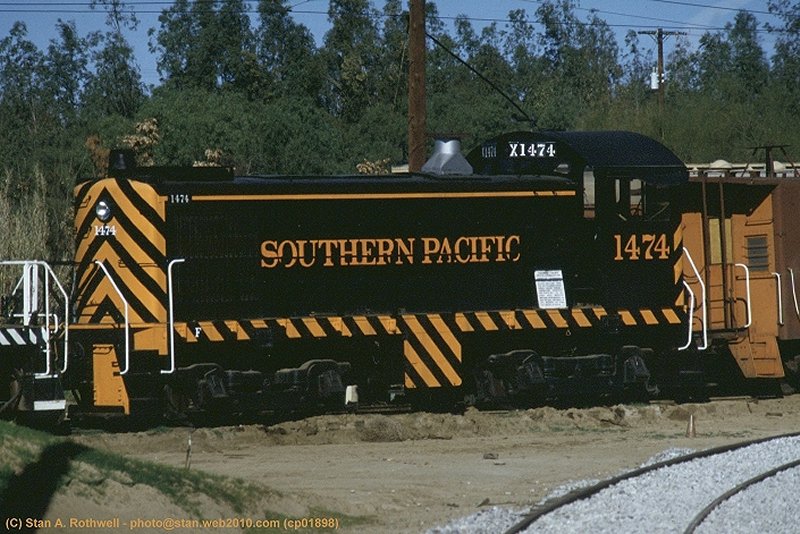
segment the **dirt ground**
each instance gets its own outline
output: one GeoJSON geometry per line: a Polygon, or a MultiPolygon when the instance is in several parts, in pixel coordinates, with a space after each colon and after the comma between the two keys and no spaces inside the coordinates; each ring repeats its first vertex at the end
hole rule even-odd
{"type": "Polygon", "coordinates": [[[569,481],[604,478],[637,466],[666,449],[701,449],[745,439],[800,430],[800,394],[780,399],[758,400],[750,398],[721,399],[701,404],[658,404],[561,410],[547,407],[523,411],[495,412],[468,411],[463,415],[418,413],[390,415],[358,414],[324,416],[267,427],[257,425],[211,428],[170,428],[137,433],[87,434],[73,437],[84,444],[159,463],[181,467],[185,466],[188,440],[192,440],[191,468],[256,481],[284,494],[282,511],[288,515],[323,509],[350,516],[367,517],[366,521],[344,530],[378,532],[420,532],[492,505],[528,506],[569,481]],[[690,414],[694,418],[696,437],[686,437],[690,414]]]}

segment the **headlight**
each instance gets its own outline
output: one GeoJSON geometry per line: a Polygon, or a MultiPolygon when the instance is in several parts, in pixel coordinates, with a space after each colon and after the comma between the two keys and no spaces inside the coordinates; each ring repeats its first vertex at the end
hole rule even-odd
{"type": "Polygon", "coordinates": [[[110,219],[112,214],[111,209],[107,202],[103,201],[99,201],[96,206],[95,211],[97,218],[102,222],[106,222],[110,219]]]}

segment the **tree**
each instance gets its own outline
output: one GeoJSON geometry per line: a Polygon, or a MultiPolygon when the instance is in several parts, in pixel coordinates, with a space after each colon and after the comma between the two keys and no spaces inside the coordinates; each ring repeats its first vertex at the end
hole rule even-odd
{"type": "Polygon", "coordinates": [[[758,42],[757,33],[757,21],[752,14],[745,12],[738,12],[733,24],[727,24],[724,32],[706,33],[701,37],[700,51],[695,55],[698,89],[709,95],[715,95],[719,99],[747,100],[760,93],[765,86],[768,79],[769,68],[763,50],[758,42]]]}
{"type": "Polygon", "coordinates": [[[382,12],[383,22],[377,59],[375,76],[379,103],[388,105],[395,110],[399,110],[405,113],[407,101],[408,69],[408,35],[407,30],[408,12],[403,10],[400,0],[386,0],[382,12]]]}
{"type": "Polygon", "coordinates": [[[783,27],[768,25],[769,31],[778,32],[775,47],[775,53],[772,59],[773,63],[773,75],[783,86],[789,99],[787,103],[795,113],[800,111],[800,2],[793,3],[788,0],[770,0],[768,3],[769,11],[783,20],[783,27]]]}
{"type": "Polygon", "coordinates": [[[142,103],[144,96],[144,89],[133,49],[123,35],[123,28],[135,30],[138,24],[136,17],[126,7],[122,0],[92,0],[89,6],[93,9],[100,5],[107,11],[106,24],[110,27],[110,31],[93,33],[89,40],[99,48],[92,55],[96,72],[89,81],[86,88],[87,106],[96,113],[115,114],[131,119],[142,103]]]}
{"type": "Polygon", "coordinates": [[[371,75],[377,63],[379,38],[376,22],[376,15],[368,0],[331,0],[328,13],[332,26],[325,36],[323,53],[327,64],[327,86],[324,90],[326,107],[335,115],[346,121],[353,122],[357,121],[362,112],[373,103],[376,92],[376,83],[371,75]]]}
{"type": "Polygon", "coordinates": [[[736,14],[734,24],[726,24],[726,29],[731,46],[732,64],[733,70],[732,75],[740,82],[740,86],[750,95],[758,94],[765,85],[769,75],[769,66],[767,62],[765,53],[758,40],[758,24],[754,15],[745,11],[741,11],[736,14]]]}
{"type": "Polygon", "coordinates": [[[17,113],[34,113],[33,107],[41,89],[39,76],[44,58],[34,43],[27,39],[27,26],[22,22],[15,22],[10,31],[8,36],[0,40],[0,98],[5,109],[17,113]]]}
{"type": "Polygon", "coordinates": [[[155,162],[160,165],[190,165],[196,161],[205,159],[205,152],[210,149],[220,152],[224,164],[234,166],[239,173],[330,173],[343,170],[347,151],[344,147],[344,136],[334,120],[310,100],[288,97],[264,103],[253,102],[244,93],[233,91],[208,91],[196,88],[184,89],[164,87],[159,89],[142,109],[142,115],[155,118],[159,126],[161,140],[153,150],[155,162]]]}
{"type": "Polygon", "coordinates": [[[288,0],[259,0],[258,9],[260,23],[256,32],[256,51],[259,65],[266,76],[260,89],[261,97],[277,97],[291,95],[301,95],[316,99],[321,91],[323,76],[322,62],[317,52],[311,32],[304,26],[295,22],[290,15],[288,0]]]}
{"type": "Polygon", "coordinates": [[[219,52],[219,74],[221,85],[226,86],[249,93],[257,91],[261,81],[261,75],[257,60],[254,35],[250,28],[250,20],[246,11],[246,6],[242,0],[223,0],[216,17],[217,35],[217,45],[219,52]]]}
{"type": "Polygon", "coordinates": [[[553,128],[573,128],[578,125],[579,119],[591,109],[606,106],[612,93],[622,74],[618,61],[618,47],[609,26],[594,13],[586,23],[580,22],[574,13],[575,6],[571,0],[544,0],[536,11],[537,20],[545,27],[540,39],[542,54],[541,83],[530,92],[533,96],[541,124],[553,128]]]}
{"type": "Polygon", "coordinates": [[[209,0],[191,3],[187,0],[176,0],[171,7],[163,10],[159,17],[160,29],[157,33],[152,27],[148,33],[151,37],[150,48],[151,52],[158,55],[157,67],[162,78],[166,83],[181,88],[186,87],[201,88],[207,90],[217,88],[221,69],[219,63],[221,38],[217,21],[217,0],[209,0]],[[155,42],[151,39],[155,36],[155,42]]]}
{"type": "Polygon", "coordinates": [[[44,90],[53,100],[58,107],[61,117],[73,116],[77,113],[82,103],[83,90],[90,77],[88,66],[90,61],[89,54],[90,43],[86,39],[79,36],[74,21],[66,22],[59,20],[56,26],[60,39],[51,41],[42,65],[44,90]]]}

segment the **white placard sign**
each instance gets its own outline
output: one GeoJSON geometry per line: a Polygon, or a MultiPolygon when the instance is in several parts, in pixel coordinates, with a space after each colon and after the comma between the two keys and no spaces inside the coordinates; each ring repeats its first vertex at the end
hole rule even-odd
{"type": "Polygon", "coordinates": [[[535,281],[539,308],[544,309],[561,309],[567,307],[565,288],[563,278],[563,274],[561,270],[547,270],[545,271],[535,271],[535,281]]]}

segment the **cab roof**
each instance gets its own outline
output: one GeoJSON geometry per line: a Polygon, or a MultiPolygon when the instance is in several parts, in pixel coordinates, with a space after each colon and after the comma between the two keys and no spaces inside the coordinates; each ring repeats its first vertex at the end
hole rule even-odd
{"type": "Polygon", "coordinates": [[[533,132],[519,131],[502,134],[486,141],[471,151],[467,156],[475,174],[507,174],[518,175],[545,174],[567,176],[577,179],[581,177],[585,168],[590,167],[598,179],[639,178],[655,185],[673,185],[688,182],[688,170],[682,161],[669,149],[662,144],[644,135],[627,131],[573,131],[567,132],[545,131],[533,132]]]}

